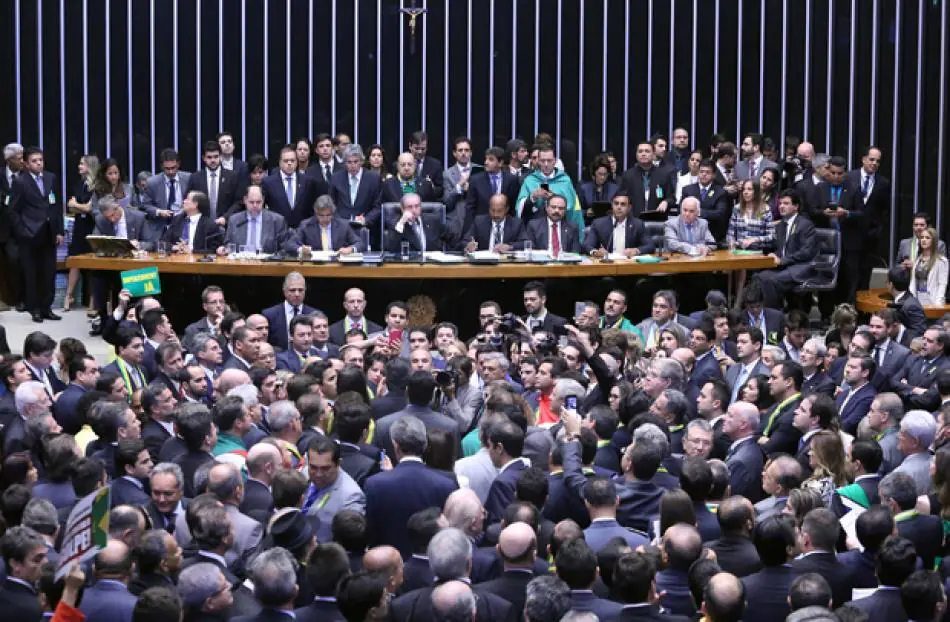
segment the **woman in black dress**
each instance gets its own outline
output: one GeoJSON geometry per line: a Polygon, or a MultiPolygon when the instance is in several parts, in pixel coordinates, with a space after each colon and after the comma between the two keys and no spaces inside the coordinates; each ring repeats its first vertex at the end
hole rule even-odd
{"type": "MultiPolygon", "coordinates": [[[[91,250],[86,238],[95,229],[95,216],[92,212],[92,194],[99,167],[99,161],[97,156],[93,154],[86,154],[81,158],[78,166],[79,178],[74,194],[67,203],[68,213],[74,215],[74,221],[71,240],[68,250],[68,255],[72,256],[87,253],[91,250]]],[[[80,271],[77,267],[69,269],[67,289],[64,301],[63,312],[70,311],[74,298],[75,289],[80,277],[80,271]]]]}

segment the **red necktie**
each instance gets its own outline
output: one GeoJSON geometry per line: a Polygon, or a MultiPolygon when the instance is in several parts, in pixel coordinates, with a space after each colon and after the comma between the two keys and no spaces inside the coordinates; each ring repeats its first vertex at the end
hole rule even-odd
{"type": "Polygon", "coordinates": [[[559,255],[560,251],[560,243],[559,239],[557,223],[552,223],[551,240],[551,245],[552,251],[554,255],[559,255]]]}

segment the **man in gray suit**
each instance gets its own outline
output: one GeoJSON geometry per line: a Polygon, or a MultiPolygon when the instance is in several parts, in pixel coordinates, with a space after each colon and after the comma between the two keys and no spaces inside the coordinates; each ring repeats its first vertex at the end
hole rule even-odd
{"type": "MultiPolygon", "coordinates": [[[[908,269],[912,268],[913,264],[919,253],[919,237],[931,226],[929,213],[919,212],[913,216],[913,237],[900,240],[898,251],[896,257],[896,262],[908,269]]],[[[941,255],[946,256],[946,243],[942,240],[938,240],[938,251],[941,255]]]]}
{"type": "Polygon", "coordinates": [[[931,485],[929,448],[933,441],[936,433],[936,423],[933,416],[929,412],[921,410],[911,410],[905,414],[900,423],[900,432],[898,436],[898,446],[901,452],[906,456],[904,460],[894,471],[906,473],[912,477],[916,485],[918,495],[924,495],[930,492],[931,485]]]}
{"type": "Polygon", "coordinates": [[[305,247],[309,250],[320,251],[336,251],[343,255],[359,252],[363,250],[359,237],[348,221],[336,217],[336,208],[333,200],[330,195],[324,195],[317,199],[314,206],[314,216],[303,220],[298,228],[284,243],[284,250],[288,253],[296,255],[300,248],[305,247]]]}
{"type": "Polygon", "coordinates": [[[245,210],[233,214],[228,221],[227,232],[223,245],[217,249],[218,254],[227,254],[227,244],[232,244],[267,253],[274,253],[279,251],[289,234],[286,222],[281,214],[264,209],[264,198],[259,186],[248,186],[244,199],[245,210]]]}
{"type": "Polygon", "coordinates": [[[694,197],[687,197],[681,203],[679,216],[668,219],[665,225],[665,239],[667,248],[671,251],[685,253],[692,256],[704,256],[716,249],[716,241],[709,229],[707,221],[699,217],[700,201],[694,197]]]}
{"type": "Polygon", "coordinates": [[[149,250],[152,244],[144,215],[139,212],[122,208],[116,200],[109,196],[104,196],[99,200],[98,207],[100,212],[95,218],[95,226],[94,235],[117,237],[128,239],[138,248],[142,250],[149,250]]]}
{"type": "Polygon", "coordinates": [[[208,477],[208,491],[216,496],[223,505],[234,526],[234,536],[232,546],[224,555],[226,563],[231,564],[239,558],[247,560],[249,554],[256,550],[262,538],[262,526],[260,522],[240,512],[239,507],[244,497],[244,485],[241,473],[235,464],[229,463],[221,463],[211,468],[208,477]]]}
{"type": "Polygon", "coordinates": [[[742,180],[752,179],[756,181],[765,169],[769,168],[778,168],[777,163],[764,157],[762,151],[763,138],[762,134],[756,133],[748,133],[744,137],[740,147],[744,159],[736,164],[734,172],[737,179],[742,180]]]}
{"type": "Polygon", "coordinates": [[[749,377],[756,375],[763,375],[768,376],[770,372],[769,368],[761,361],[761,355],[764,338],[761,331],[757,328],[750,328],[742,326],[736,332],[737,362],[727,368],[724,378],[732,391],[730,403],[735,402],[738,398],[739,391],[749,377]]]}
{"type": "Polygon", "coordinates": [[[341,449],[338,443],[324,435],[318,435],[312,440],[307,448],[308,470],[310,482],[305,495],[305,501],[302,509],[310,521],[318,542],[329,542],[332,538],[332,519],[340,510],[351,510],[365,516],[366,504],[366,496],[353,478],[340,468],[341,449]]]}
{"type": "Polygon", "coordinates": [[[472,153],[471,141],[466,137],[457,137],[454,141],[452,154],[457,164],[447,168],[443,172],[443,194],[442,201],[445,205],[449,214],[455,213],[454,207],[458,201],[464,202],[468,192],[471,176],[482,168],[471,163],[472,153]]]}
{"type": "Polygon", "coordinates": [[[160,239],[165,230],[170,223],[173,216],[181,211],[186,189],[190,181],[190,173],[180,171],[180,157],[176,151],[170,148],[162,151],[160,157],[162,172],[155,175],[148,179],[146,186],[145,198],[143,207],[147,215],[147,221],[152,239],[160,239]]]}

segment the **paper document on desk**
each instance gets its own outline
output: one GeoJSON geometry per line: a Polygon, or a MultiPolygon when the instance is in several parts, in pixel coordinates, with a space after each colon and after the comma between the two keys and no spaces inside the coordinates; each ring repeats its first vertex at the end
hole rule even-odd
{"type": "Polygon", "coordinates": [[[472,261],[499,261],[501,257],[497,252],[491,251],[485,250],[487,251],[475,251],[468,253],[469,257],[472,261]]]}
{"type": "Polygon", "coordinates": [[[561,263],[579,263],[583,261],[584,257],[577,253],[571,253],[561,252],[554,260],[561,263]]]}
{"type": "Polygon", "coordinates": [[[363,255],[360,253],[352,253],[345,255],[339,255],[338,260],[341,263],[363,263],[363,255]]]}
{"type": "Polygon", "coordinates": [[[621,253],[609,253],[607,256],[608,259],[615,261],[628,259],[628,258],[625,254],[621,253]]]}
{"type": "Polygon", "coordinates": [[[338,253],[334,251],[311,251],[309,261],[318,262],[328,262],[332,260],[338,253]]]}
{"type": "Polygon", "coordinates": [[[440,251],[436,251],[432,252],[425,252],[425,260],[441,264],[451,264],[462,263],[465,261],[464,257],[457,255],[453,255],[440,251]]]}

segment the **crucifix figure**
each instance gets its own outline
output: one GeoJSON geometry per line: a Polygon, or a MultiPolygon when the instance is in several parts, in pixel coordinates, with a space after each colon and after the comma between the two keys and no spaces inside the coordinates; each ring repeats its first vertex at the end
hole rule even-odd
{"type": "Polygon", "coordinates": [[[418,18],[427,12],[426,8],[417,7],[415,3],[417,0],[413,0],[413,4],[411,6],[401,8],[400,11],[409,17],[410,37],[410,52],[413,56],[415,53],[416,41],[416,23],[418,18]]]}

